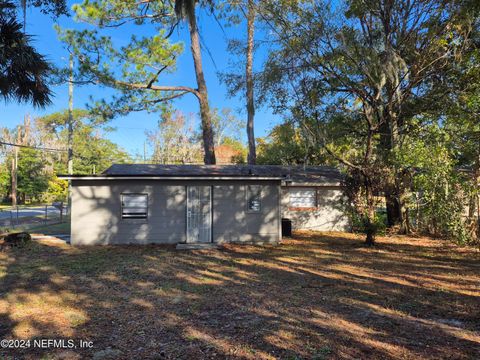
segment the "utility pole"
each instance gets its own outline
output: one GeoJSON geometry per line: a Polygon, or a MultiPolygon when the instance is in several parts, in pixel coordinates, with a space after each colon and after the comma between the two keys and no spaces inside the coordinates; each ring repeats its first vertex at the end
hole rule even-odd
{"type": "MultiPolygon", "coordinates": [[[[74,54],[70,53],[69,60],[69,66],[70,74],[69,72],[68,93],[69,97],[68,112],[68,127],[67,125],[68,133],[68,138],[67,142],[68,152],[68,175],[73,175],[73,121],[74,123],[73,114],[73,74],[74,60],[73,55],[74,54]]],[[[68,189],[68,210],[70,214],[71,208],[71,180],[69,180],[68,189]]]]}
{"type": "Polygon", "coordinates": [[[69,75],[69,82],[68,93],[69,97],[68,116],[68,174],[71,175],[73,174],[73,120],[74,122],[73,115],[73,64],[74,66],[73,54],[70,54],[69,63],[70,74],[69,75]]]}
{"type": "Polygon", "coordinates": [[[11,192],[12,206],[17,206],[17,179],[18,159],[18,147],[14,146],[14,158],[12,159],[11,180],[12,189],[11,192]]]}
{"type": "MultiPolygon", "coordinates": [[[[12,188],[12,206],[17,206],[18,204],[18,194],[17,190],[18,184],[18,146],[14,146],[14,156],[12,160],[12,170],[11,174],[12,188]]],[[[16,136],[17,138],[16,142],[17,144],[21,144],[27,139],[24,137],[22,137],[22,131],[20,126],[17,126],[17,131],[16,136]]]]}
{"type": "Polygon", "coordinates": [[[144,142],[144,147],[143,152],[144,162],[146,165],[146,142],[144,142]]]}

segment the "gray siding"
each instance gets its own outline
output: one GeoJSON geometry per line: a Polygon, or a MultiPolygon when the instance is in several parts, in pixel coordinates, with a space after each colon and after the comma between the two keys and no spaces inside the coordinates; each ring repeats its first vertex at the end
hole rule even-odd
{"type": "Polygon", "coordinates": [[[218,185],[213,187],[213,205],[214,209],[213,226],[213,237],[215,242],[264,242],[279,241],[279,209],[278,205],[279,197],[279,187],[274,184],[267,186],[262,186],[261,197],[261,212],[257,213],[247,212],[247,206],[246,189],[248,182],[236,183],[238,184],[218,185]]]}
{"type": "Polygon", "coordinates": [[[342,208],[342,200],[343,192],[341,187],[325,186],[317,187],[317,209],[304,211],[300,210],[294,210],[290,209],[288,187],[282,187],[282,194],[281,198],[282,206],[282,217],[291,219],[294,230],[334,231],[350,231],[350,226],[349,221],[342,208]]]}
{"type": "Polygon", "coordinates": [[[73,245],[114,244],[178,243],[186,241],[186,185],[213,185],[213,225],[212,234],[214,242],[246,241],[279,242],[279,182],[271,181],[159,181],[147,180],[101,180],[90,181],[72,180],[72,220],[71,241],[73,245]],[[121,200],[119,196],[123,193],[148,193],[148,219],[121,219],[121,200]],[[262,184],[262,211],[258,214],[246,214],[245,186],[249,184],[262,184]]]}

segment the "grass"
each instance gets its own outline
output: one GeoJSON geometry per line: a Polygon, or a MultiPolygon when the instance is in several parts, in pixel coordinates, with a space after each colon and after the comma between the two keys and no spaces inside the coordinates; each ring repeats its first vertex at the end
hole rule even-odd
{"type": "Polygon", "coordinates": [[[32,227],[28,229],[30,233],[35,233],[47,235],[49,235],[70,234],[70,221],[67,217],[67,219],[64,219],[62,223],[52,224],[43,225],[32,227]]]}
{"type": "Polygon", "coordinates": [[[31,221],[31,219],[25,217],[21,219],[24,221],[17,226],[13,227],[8,225],[4,226],[0,226],[0,233],[5,232],[16,232],[27,231],[32,234],[55,235],[61,235],[70,234],[70,230],[71,224],[69,216],[65,216],[60,224],[60,219],[59,217],[51,219],[51,223],[45,224],[43,220],[35,222],[31,221]]]}
{"type": "Polygon", "coordinates": [[[480,254],[476,250],[458,247],[445,241],[404,237],[380,238],[377,247],[366,249],[355,235],[339,233],[309,233],[303,232],[277,246],[251,246],[227,245],[219,250],[180,252],[165,246],[120,246],[76,248],[47,241],[36,242],[23,249],[11,249],[0,254],[0,338],[63,338],[93,341],[93,349],[37,349],[0,350],[0,356],[26,358],[89,358],[100,352],[115,352],[115,358],[216,359],[476,359],[480,358],[480,254]]]}

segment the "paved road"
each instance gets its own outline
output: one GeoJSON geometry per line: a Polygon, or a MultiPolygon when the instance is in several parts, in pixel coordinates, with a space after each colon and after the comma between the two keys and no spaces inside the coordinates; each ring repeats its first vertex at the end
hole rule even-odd
{"type": "MultiPolygon", "coordinates": [[[[25,208],[20,207],[18,210],[18,217],[45,216],[45,206],[33,206],[25,208]]],[[[0,220],[10,219],[11,213],[16,218],[17,214],[15,209],[7,208],[0,210],[0,220]]],[[[52,206],[47,206],[47,212],[48,212],[47,216],[52,215],[59,216],[59,209],[52,206]]],[[[64,209],[64,214],[66,214],[66,209],[64,209]]]]}

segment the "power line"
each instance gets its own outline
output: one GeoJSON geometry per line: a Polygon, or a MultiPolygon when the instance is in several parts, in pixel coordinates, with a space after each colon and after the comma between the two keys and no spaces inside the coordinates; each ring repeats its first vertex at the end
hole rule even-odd
{"type": "MultiPolygon", "coordinates": [[[[66,149],[59,149],[43,147],[39,146],[18,144],[1,141],[0,140],[0,145],[4,145],[9,146],[23,148],[29,148],[37,150],[47,151],[54,152],[68,152],[68,150],[66,149]]],[[[95,157],[85,157],[87,156],[80,155],[74,152],[73,155],[74,157],[79,158],[85,160],[91,161],[95,157]]],[[[107,157],[109,158],[102,158],[105,160],[113,162],[121,160],[120,158],[113,158],[107,157]]]]}
{"type": "Polygon", "coordinates": [[[39,150],[57,152],[66,152],[69,150],[65,149],[59,149],[43,147],[38,146],[28,145],[17,144],[0,141],[0,145],[3,145],[15,147],[28,148],[39,150]]]}

